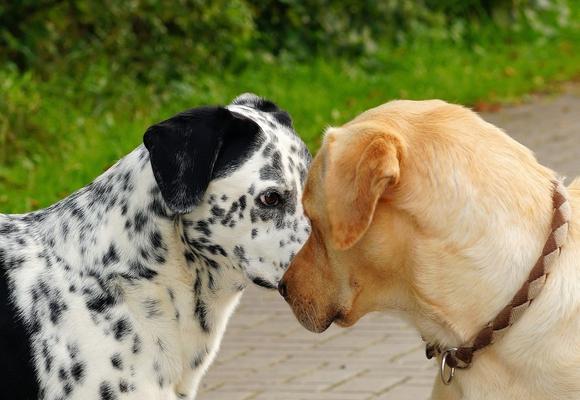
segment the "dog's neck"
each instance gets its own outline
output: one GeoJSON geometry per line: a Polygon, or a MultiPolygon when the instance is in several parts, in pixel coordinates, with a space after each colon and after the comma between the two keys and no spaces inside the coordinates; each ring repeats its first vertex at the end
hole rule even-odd
{"type": "MultiPolygon", "coordinates": [[[[577,293],[580,286],[580,272],[577,261],[580,257],[578,242],[580,228],[577,218],[571,220],[568,237],[562,251],[553,264],[544,289],[531,308],[527,309],[517,323],[507,329],[504,335],[484,350],[474,356],[473,364],[467,372],[458,372],[457,381],[466,397],[471,398],[467,393],[471,391],[490,394],[487,388],[475,388],[482,383],[493,386],[491,380],[504,376],[504,380],[496,382],[497,387],[506,388],[505,380],[517,380],[515,375],[525,373],[534,377],[535,381],[554,386],[567,385],[579,371],[574,369],[563,372],[560,365],[566,363],[577,365],[578,355],[573,353],[553,355],[551,348],[561,345],[552,341],[561,335],[573,335],[580,325],[574,318],[580,305],[580,297],[577,293]],[[531,368],[531,364],[538,365],[538,370],[531,368]],[[502,371],[489,375],[489,371],[502,371]]],[[[471,292],[471,298],[458,286],[452,289],[455,295],[450,301],[455,301],[455,308],[445,314],[426,312],[423,318],[413,319],[426,340],[440,344],[447,348],[465,345],[486,324],[495,317],[499,307],[505,306],[520,287],[532,268],[549,234],[551,218],[537,218],[538,230],[514,237],[514,241],[503,244],[504,253],[500,253],[501,248],[496,248],[473,268],[474,275],[468,288],[471,292]],[[485,283],[492,282],[486,269],[491,267],[483,262],[497,262],[491,265],[496,271],[496,287],[493,291],[485,283]],[[525,260],[525,251],[530,254],[525,260]],[[497,296],[503,298],[499,302],[497,296]]],[[[579,188],[573,184],[569,197],[573,215],[579,211],[580,203],[579,188]]],[[[514,228],[505,223],[502,227],[505,232],[513,232],[514,228]]],[[[468,249],[473,254],[483,254],[474,246],[468,249]]],[[[448,278],[450,284],[455,279],[452,272],[448,278]]],[[[466,280],[462,278],[458,285],[465,284],[466,280]]],[[[551,204],[548,195],[545,200],[547,204],[551,204]]],[[[465,266],[455,269],[461,271],[465,266]]]]}
{"type": "MultiPolygon", "coordinates": [[[[430,304],[436,304],[435,308],[423,305],[416,306],[423,313],[414,320],[422,334],[427,340],[450,347],[456,347],[466,344],[509,303],[514,295],[521,287],[541,253],[549,234],[552,217],[552,198],[551,185],[549,181],[544,185],[539,185],[535,188],[528,188],[529,191],[538,190],[530,195],[535,199],[531,203],[537,202],[541,198],[541,205],[534,210],[505,210],[500,207],[487,213],[471,213],[474,232],[455,232],[451,229],[456,225],[450,222],[450,231],[438,237],[443,239],[429,240],[421,254],[431,254],[436,250],[439,257],[417,260],[422,266],[418,269],[428,276],[433,276],[427,271],[438,271],[440,282],[419,282],[430,304]],[[445,276],[441,276],[441,271],[446,271],[445,276]],[[529,212],[527,216],[517,214],[529,212]]],[[[473,204],[465,207],[477,207],[473,204]]]]}
{"type": "MultiPolygon", "coordinates": [[[[580,372],[580,355],[577,350],[580,346],[580,339],[576,333],[580,330],[580,322],[578,315],[580,308],[580,222],[576,216],[580,209],[580,186],[578,181],[573,189],[569,190],[573,214],[566,243],[553,265],[540,296],[533,302],[533,306],[526,310],[519,321],[508,329],[501,338],[475,356],[470,369],[457,371],[453,390],[459,390],[461,397],[477,400],[492,398],[519,398],[547,400],[576,399],[580,390],[578,379],[580,372]]],[[[451,398],[444,394],[440,398],[451,398]]]]}
{"type": "Polygon", "coordinates": [[[144,147],[140,147],[119,161],[89,185],[50,207],[24,216],[24,220],[30,223],[39,240],[51,250],[55,257],[62,257],[73,271],[90,268],[99,270],[82,272],[121,276],[128,279],[150,279],[157,275],[157,268],[166,261],[167,243],[159,243],[162,237],[171,237],[171,233],[174,229],[174,217],[165,206],[153,179],[148,154],[144,147]]]}

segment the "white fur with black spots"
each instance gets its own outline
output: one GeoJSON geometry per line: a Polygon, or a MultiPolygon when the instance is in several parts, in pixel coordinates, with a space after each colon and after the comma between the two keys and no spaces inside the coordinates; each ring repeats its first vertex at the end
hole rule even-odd
{"type": "Polygon", "coordinates": [[[88,186],[47,209],[23,215],[0,215],[0,268],[7,293],[4,297],[5,309],[0,309],[3,344],[14,346],[13,359],[6,355],[0,366],[5,381],[17,373],[19,380],[2,393],[17,396],[50,400],[71,399],[194,399],[200,380],[216,354],[228,320],[248,283],[275,289],[289,262],[309,235],[310,228],[300,203],[310,157],[308,150],[293,130],[289,115],[272,103],[247,93],[226,107],[203,107],[187,111],[150,128],[144,137],[145,146],[138,147],[88,186]],[[32,357],[32,367],[27,362],[26,357],[32,357]]]}

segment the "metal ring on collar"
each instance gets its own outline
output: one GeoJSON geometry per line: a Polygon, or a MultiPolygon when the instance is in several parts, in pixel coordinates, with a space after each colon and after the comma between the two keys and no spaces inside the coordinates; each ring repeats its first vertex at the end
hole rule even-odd
{"type": "Polygon", "coordinates": [[[447,363],[447,358],[453,354],[458,348],[449,348],[442,353],[440,368],[440,377],[444,385],[450,385],[454,377],[455,371],[455,367],[450,367],[447,363]],[[449,370],[449,372],[445,371],[449,370]]]}

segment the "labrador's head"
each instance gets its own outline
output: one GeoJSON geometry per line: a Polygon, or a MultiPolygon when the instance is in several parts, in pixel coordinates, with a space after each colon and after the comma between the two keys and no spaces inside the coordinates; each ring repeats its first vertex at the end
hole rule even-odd
{"type": "Polygon", "coordinates": [[[303,199],[304,209],[312,224],[312,233],[305,245],[293,260],[280,285],[280,290],[301,323],[311,331],[322,332],[333,322],[348,327],[370,311],[401,310],[426,333],[452,327],[454,334],[467,336],[508,302],[522,281],[502,281],[502,272],[497,270],[510,262],[531,267],[537,254],[533,251],[507,251],[513,243],[542,247],[546,228],[536,221],[550,220],[551,172],[538,164],[529,151],[467,109],[440,101],[396,101],[368,111],[341,127],[329,129],[309,173],[303,199]]]}

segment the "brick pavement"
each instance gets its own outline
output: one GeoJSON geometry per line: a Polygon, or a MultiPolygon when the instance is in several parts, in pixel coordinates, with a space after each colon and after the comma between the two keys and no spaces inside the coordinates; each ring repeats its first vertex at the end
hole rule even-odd
{"type": "Polygon", "coordinates": [[[496,113],[484,115],[485,119],[501,127],[510,135],[536,152],[538,159],[544,164],[569,177],[568,182],[575,177],[580,175],[580,84],[570,84],[565,87],[564,93],[556,97],[537,97],[530,102],[520,106],[506,108],[496,113]]]}
{"type": "MultiPolygon", "coordinates": [[[[250,288],[245,295],[239,308],[229,325],[220,353],[203,382],[198,399],[203,400],[415,400],[428,399],[435,372],[435,366],[424,358],[422,344],[416,332],[399,319],[378,313],[369,315],[351,329],[332,327],[322,335],[309,333],[296,322],[289,308],[276,293],[250,288]]],[[[487,120],[503,128],[515,138],[535,151],[541,161],[572,178],[580,173],[580,85],[569,85],[563,94],[556,97],[536,97],[528,104],[505,108],[496,113],[483,115],[487,120]]]]}

